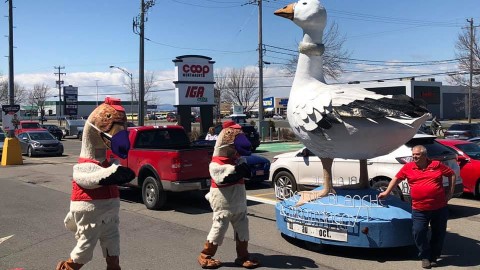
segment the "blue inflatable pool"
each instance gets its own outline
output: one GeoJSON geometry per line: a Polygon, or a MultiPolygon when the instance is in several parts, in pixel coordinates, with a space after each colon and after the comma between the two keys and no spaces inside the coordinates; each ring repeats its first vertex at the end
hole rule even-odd
{"type": "MultiPolygon", "coordinates": [[[[295,206],[300,195],[295,195],[276,204],[276,223],[279,230],[287,236],[315,243],[322,244],[369,248],[378,248],[397,247],[414,245],[411,230],[412,225],[410,204],[402,201],[395,197],[391,196],[384,200],[379,201],[377,196],[379,191],[371,189],[360,189],[354,190],[336,189],[337,194],[312,201],[299,207],[295,206]]],[[[315,190],[322,190],[321,186],[315,190]]]]}

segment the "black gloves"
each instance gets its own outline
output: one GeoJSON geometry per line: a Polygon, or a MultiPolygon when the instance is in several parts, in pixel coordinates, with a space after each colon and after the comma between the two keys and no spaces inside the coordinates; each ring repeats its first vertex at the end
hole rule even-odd
{"type": "Polygon", "coordinates": [[[251,173],[250,168],[246,163],[242,163],[240,164],[235,166],[235,172],[225,177],[223,181],[224,184],[237,182],[245,177],[245,178],[249,178],[251,177],[251,173]]]}
{"type": "Polygon", "coordinates": [[[98,184],[103,186],[108,185],[119,185],[127,183],[131,181],[135,178],[135,173],[130,168],[122,166],[119,166],[115,172],[109,176],[100,180],[98,184]]]}
{"type": "Polygon", "coordinates": [[[235,171],[241,175],[246,178],[250,178],[251,176],[251,171],[249,166],[245,163],[241,163],[235,166],[235,171]]]}

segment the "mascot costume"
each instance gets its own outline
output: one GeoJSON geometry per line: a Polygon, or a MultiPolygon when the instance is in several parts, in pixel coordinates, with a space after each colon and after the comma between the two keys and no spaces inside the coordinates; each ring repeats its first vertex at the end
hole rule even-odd
{"type": "Polygon", "coordinates": [[[213,211],[213,223],[205,244],[203,249],[198,257],[198,261],[202,268],[209,269],[214,269],[221,266],[221,262],[213,258],[218,248],[222,243],[230,222],[232,223],[236,245],[237,258],[235,264],[248,268],[256,268],[259,264],[258,260],[249,258],[248,246],[249,234],[247,212],[246,191],[243,177],[249,177],[251,173],[247,164],[242,162],[240,155],[251,155],[251,144],[245,135],[242,131],[241,126],[230,120],[223,123],[223,129],[219,135],[216,142],[213,155],[212,160],[209,166],[209,171],[212,178],[210,192],[205,196],[210,204],[213,211]]]}
{"type": "Polygon", "coordinates": [[[106,160],[106,153],[107,147],[111,149],[113,153],[122,158],[126,158],[130,146],[126,126],[126,117],[124,109],[121,105],[120,100],[107,97],[104,103],[97,107],[89,116],[84,127],[80,157],[73,169],[73,177],[70,210],[65,219],[65,227],[74,232],[77,243],[68,260],[59,262],[55,270],[77,270],[92,259],[95,246],[99,240],[107,266],[106,270],[120,270],[119,259],[120,252],[119,217],[120,199],[117,185],[127,183],[134,179],[135,175],[131,169],[114,164],[109,164],[106,160]]]}

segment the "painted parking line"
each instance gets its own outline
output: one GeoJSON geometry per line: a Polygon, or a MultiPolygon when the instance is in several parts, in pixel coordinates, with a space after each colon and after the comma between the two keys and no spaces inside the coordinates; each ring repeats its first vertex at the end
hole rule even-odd
{"type": "Polygon", "coordinates": [[[257,195],[247,195],[247,200],[253,201],[266,204],[274,205],[278,202],[275,200],[264,198],[262,198],[257,195]]]}
{"type": "Polygon", "coordinates": [[[304,147],[302,143],[296,142],[285,142],[281,143],[270,143],[260,144],[260,146],[256,149],[261,151],[276,152],[288,152],[298,150],[304,147]]]}

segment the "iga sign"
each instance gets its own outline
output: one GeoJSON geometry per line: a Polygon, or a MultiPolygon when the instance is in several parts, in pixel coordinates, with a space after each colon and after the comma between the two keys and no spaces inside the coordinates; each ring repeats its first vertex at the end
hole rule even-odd
{"type": "Polygon", "coordinates": [[[197,55],[187,55],[185,56],[179,56],[173,61],[175,64],[175,81],[180,83],[185,82],[214,82],[213,69],[213,62],[210,57],[201,56],[197,55]]]}
{"type": "Polygon", "coordinates": [[[213,67],[214,61],[212,61],[210,57],[195,55],[187,55],[183,56],[179,56],[174,60],[176,77],[174,83],[176,88],[175,97],[175,105],[189,105],[193,106],[210,105],[215,105],[214,84],[213,67]]]}
{"type": "Polygon", "coordinates": [[[174,105],[192,105],[196,106],[203,105],[215,105],[214,94],[214,89],[213,84],[177,84],[176,86],[175,93],[176,97],[174,105]]]}

